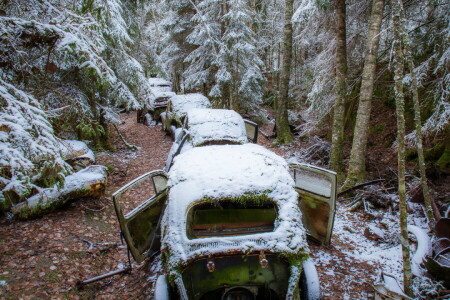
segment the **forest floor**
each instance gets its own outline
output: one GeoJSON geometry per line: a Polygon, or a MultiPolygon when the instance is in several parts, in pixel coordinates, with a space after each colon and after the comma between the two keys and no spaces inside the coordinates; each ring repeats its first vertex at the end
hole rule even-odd
{"type": "MultiPolygon", "coordinates": [[[[124,123],[117,127],[128,142],[139,147],[138,151],[129,151],[114,133],[112,139],[116,152],[96,152],[97,163],[108,166],[110,170],[106,194],[99,199],[86,198],[71,202],[64,207],[41,218],[28,221],[10,221],[4,218],[0,220],[0,299],[151,299],[153,286],[156,276],[152,274],[148,265],[133,265],[132,273],[125,275],[117,275],[96,283],[90,284],[81,289],[76,288],[76,281],[99,275],[126,266],[128,262],[126,247],[121,243],[119,226],[111,199],[111,194],[129,181],[151,170],[162,169],[168,152],[172,143],[170,137],[165,135],[160,126],[147,126],[136,123],[136,113],[122,114],[124,123]]],[[[334,231],[331,245],[326,247],[310,244],[311,253],[319,273],[323,295],[323,299],[373,299],[372,283],[381,269],[399,275],[400,250],[398,246],[396,218],[391,212],[379,212],[370,215],[360,212],[349,213],[340,201],[337,208],[334,231]],[[367,227],[379,228],[376,232],[386,237],[368,239],[365,235],[367,227]]],[[[270,149],[282,155],[292,155],[297,144],[290,147],[275,147],[270,149]]],[[[271,141],[260,135],[260,143],[266,146],[271,146],[271,141]]]]}

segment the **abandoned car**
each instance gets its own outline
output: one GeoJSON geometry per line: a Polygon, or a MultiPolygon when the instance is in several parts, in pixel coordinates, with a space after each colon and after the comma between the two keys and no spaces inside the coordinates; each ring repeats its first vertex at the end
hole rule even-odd
{"type": "Polygon", "coordinates": [[[176,94],[172,90],[172,86],[171,82],[161,78],[156,77],[152,77],[147,79],[150,86],[150,91],[151,93],[149,99],[144,103],[143,108],[137,111],[137,123],[144,123],[149,125],[153,120],[158,121],[160,120],[160,114],[165,111],[167,105],[168,99],[176,94]]]}
{"type": "Polygon", "coordinates": [[[135,260],[141,262],[147,257],[161,253],[164,274],[160,274],[155,285],[155,299],[176,299],[319,299],[320,293],[317,273],[310,259],[306,235],[312,233],[314,238],[324,243],[329,243],[334,215],[334,204],[336,193],[336,173],[304,165],[288,165],[282,158],[260,146],[252,144],[202,147],[198,147],[177,156],[169,175],[163,171],[152,171],[134,180],[113,194],[113,199],[123,235],[135,260]],[[132,190],[143,191],[142,184],[148,181],[155,194],[136,205],[134,209],[124,215],[122,204],[134,200],[132,190]],[[311,215],[305,219],[305,213],[311,215]]]}
{"type": "Polygon", "coordinates": [[[151,95],[147,106],[148,112],[152,115],[153,120],[157,121],[160,120],[160,114],[165,111],[169,98],[176,95],[172,90],[172,84],[168,81],[161,78],[149,78],[148,80],[150,84],[151,88],[151,95]]]}
{"type": "Polygon", "coordinates": [[[158,90],[164,92],[168,92],[172,91],[172,83],[162,78],[156,77],[151,77],[147,79],[149,84],[152,89],[158,90]]]}
{"type": "Polygon", "coordinates": [[[207,97],[201,94],[197,93],[191,93],[193,94],[178,95],[172,96],[169,100],[167,106],[166,111],[161,114],[161,118],[163,126],[163,130],[167,132],[174,138],[175,129],[182,127],[183,122],[187,112],[191,109],[198,108],[211,108],[211,104],[207,97]]]}
{"type": "Polygon", "coordinates": [[[170,168],[174,157],[183,152],[194,147],[213,145],[243,144],[249,141],[257,143],[258,129],[257,124],[243,119],[238,113],[232,110],[220,109],[191,109],[186,114],[184,120],[183,127],[175,130],[175,140],[169,152],[165,169],[167,172],[170,168]]]}

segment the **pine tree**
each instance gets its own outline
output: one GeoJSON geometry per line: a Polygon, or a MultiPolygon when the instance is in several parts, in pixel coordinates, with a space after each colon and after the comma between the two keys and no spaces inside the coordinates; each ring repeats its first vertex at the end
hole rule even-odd
{"type": "Polygon", "coordinates": [[[256,52],[254,33],[248,24],[251,24],[252,18],[252,14],[247,5],[246,1],[238,0],[227,0],[228,11],[222,17],[222,23],[227,25],[221,39],[221,47],[217,60],[213,63],[219,67],[215,77],[215,84],[212,88],[210,95],[214,97],[221,97],[225,88],[229,87],[229,107],[237,111],[245,111],[254,110],[261,102],[264,79],[261,70],[263,63],[256,52]]]}
{"type": "Polygon", "coordinates": [[[336,97],[334,107],[334,111],[332,133],[332,143],[330,157],[330,168],[340,174],[343,170],[343,146],[345,119],[344,119],[347,88],[346,82],[347,78],[347,62],[346,39],[346,5],[345,0],[337,0],[335,9],[337,21],[336,26],[336,97]]]}
{"type": "Polygon", "coordinates": [[[276,127],[277,141],[282,144],[286,144],[292,142],[292,134],[291,134],[288,122],[288,107],[289,85],[291,72],[292,50],[292,37],[293,31],[292,26],[293,8],[294,0],[285,0],[285,5],[283,45],[283,60],[280,84],[280,92],[276,102],[276,127]]]}

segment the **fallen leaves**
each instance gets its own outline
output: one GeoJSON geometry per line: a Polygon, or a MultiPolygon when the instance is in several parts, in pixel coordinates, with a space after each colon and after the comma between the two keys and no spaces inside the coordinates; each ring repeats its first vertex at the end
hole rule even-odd
{"type": "Polygon", "coordinates": [[[136,116],[132,113],[121,116],[126,122],[119,126],[121,131],[127,140],[140,147],[137,153],[131,154],[114,135],[112,139],[116,152],[102,152],[97,155],[97,163],[112,166],[113,170],[109,177],[106,195],[98,200],[88,199],[79,199],[68,204],[63,208],[41,218],[24,222],[16,221],[10,223],[5,219],[1,220],[0,233],[0,280],[5,281],[5,285],[0,286],[0,299],[109,299],[113,298],[136,299],[145,299],[150,289],[147,280],[148,274],[143,270],[134,270],[131,275],[123,276],[119,275],[88,286],[81,290],[75,288],[76,281],[103,274],[115,269],[120,263],[128,264],[126,247],[122,246],[119,233],[120,230],[110,196],[116,190],[127,182],[148,171],[162,168],[171,145],[170,138],[164,135],[160,127],[149,127],[135,122],[136,116]]]}

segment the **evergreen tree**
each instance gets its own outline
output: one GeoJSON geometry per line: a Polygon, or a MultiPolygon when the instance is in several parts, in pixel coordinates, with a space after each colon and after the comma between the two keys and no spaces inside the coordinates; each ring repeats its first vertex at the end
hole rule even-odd
{"type": "Polygon", "coordinates": [[[337,20],[336,27],[336,39],[337,43],[336,48],[336,96],[334,108],[334,112],[332,134],[332,142],[330,158],[330,168],[335,171],[341,173],[343,170],[343,144],[345,124],[345,119],[344,119],[347,88],[346,79],[347,81],[347,62],[346,39],[346,5],[345,0],[336,1],[336,16],[337,20]]]}

